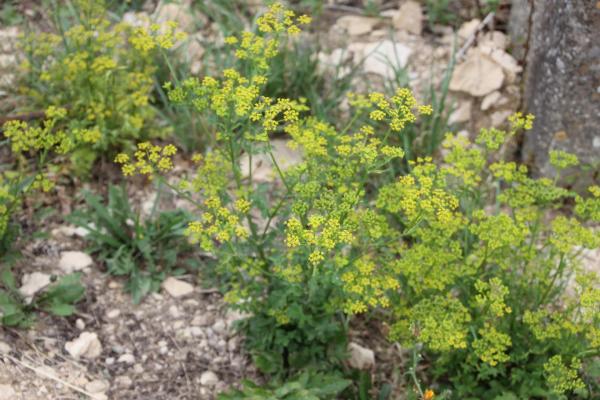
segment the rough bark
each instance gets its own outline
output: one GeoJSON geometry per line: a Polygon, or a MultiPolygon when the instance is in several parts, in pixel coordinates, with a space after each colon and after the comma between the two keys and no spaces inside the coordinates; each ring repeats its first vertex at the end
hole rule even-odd
{"type": "MultiPolygon", "coordinates": [[[[522,156],[524,162],[532,167],[535,173],[550,176],[554,174],[548,156],[548,150],[564,150],[577,154],[581,161],[592,166],[591,175],[579,179],[578,186],[590,183],[590,178],[597,181],[600,168],[600,3],[595,0],[533,0],[529,26],[524,94],[526,111],[533,113],[536,117],[533,130],[524,137],[522,156]]],[[[518,3],[527,0],[513,0],[518,3]]]]}

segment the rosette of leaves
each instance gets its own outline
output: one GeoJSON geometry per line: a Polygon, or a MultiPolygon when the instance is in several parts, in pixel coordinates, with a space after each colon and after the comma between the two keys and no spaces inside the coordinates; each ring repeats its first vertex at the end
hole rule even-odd
{"type": "Polygon", "coordinates": [[[87,230],[86,239],[90,244],[89,252],[96,254],[104,262],[109,274],[127,277],[126,289],[132,296],[134,302],[138,303],[145,295],[158,290],[162,281],[171,274],[179,274],[183,271],[180,267],[182,257],[189,249],[183,233],[189,221],[189,216],[181,210],[177,211],[160,212],[154,207],[151,215],[144,219],[140,215],[131,205],[125,188],[111,185],[108,189],[108,196],[106,201],[100,196],[87,191],[83,195],[85,206],[68,217],[69,221],[87,230]]]}

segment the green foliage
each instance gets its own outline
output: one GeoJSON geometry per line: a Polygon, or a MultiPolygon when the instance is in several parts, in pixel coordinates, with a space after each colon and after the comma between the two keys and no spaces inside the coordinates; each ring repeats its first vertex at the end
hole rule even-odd
{"type": "Polygon", "coordinates": [[[23,16],[19,12],[16,6],[18,2],[11,0],[7,0],[9,1],[4,1],[0,7],[0,26],[8,26],[15,25],[19,24],[23,22],[23,16]]]}
{"type": "Polygon", "coordinates": [[[22,92],[28,99],[32,107],[58,106],[67,110],[64,129],[71,131],[77,131],[88,139],[89,145],[80,144],[70,157],[77,173],[88,173],[92,162],[104,152],[112,152],[129,147],[133,141],[161,135],[154,127],[156,112],[151,103],[155,59],[161,48],[170,48],[181,35],[175,34],[173,25],[136,28],[125,23],[111,24],[102,1],[78,0],[71,19],[63,16],[57,9],[54,13],[56,33],[32,32],[23,39],[21,46],[26,57],[22,65],[22,92]]]}
{"type": "Polygon", "coordinates": [[[452,0],[426,0],[426,6],[429,23],[432,27],[435,24],[439,24],[448,25],[456,23],[458,16],[454,13],[452,11],[450,7],[452,0]]]}
{"type": "Polygon", "coordinates": [[[19,228],[14,222],[14,216],[20,209],[23,199],[37,191],[48,192],[53,188],[54,182],[50,177],[53,166],[60,158],[71,153],[79,144],[89,142],[90,138],[87,131],[75,130],[65,130],[58,127],[65,118],[67,113],[66,109],[49,106],[45,112],[45,120],[39,124],[31,124],[18,120],[8,121],[3,126],[3,133],[6,140],[1,144],[9,146],[13,163],[2,166],[0,173],[0,260],[9,253],[19,234],[19,228]]]}
{"type": "MultiPolygon", "coordinates": [[[[396,89],[389,97],[382,93],[349,96],[352,119],[341,128],[320,119],[303,99],[273,98],[267,95],[274,60],[309,20],[275,4],[256,20],[257,31],[225,38],[243,68],[226,68],[220,75],[186,79],[164,85],[172,102],[193,107],[215,131],[214,146],[205,154],[194,157],[198,170],[173,188],[197,208],[197,218],[186,228],[189,239],[215,258],[213,267],[226,289],[225,299],[231,307],[250,314],[238,327],[246,334],[246,343],[261,370],[275,376],[288,376],[308,368],[331,369],[343,358],[349,322],[354,315],[391,308],[391,339],[419,350],[429,366],[427,372],[447,398],[560,398],[564,396],[590,397],[598,389],[594,374],[594,358],[600,350],[600,295],[598,274],[584,270],[579,262],[580,249],[600,247],[600,235],[585,224],[599,221],[600,188],[590,187],[591,197],[584,198],[557,185],[559,179],[531,178],[525,166],[498,158],[506,142],[522,130],[532,129],[533,117],[515,114],[509,130],[484,129],[474,141],[448,133],[439,165],[430,157],[411,157],[397,167],[409,149],[402,140],[418,119],[436,112],[432,106],[419,105],[409,89],[396,89]],[[290,148],[300,150],[303,160],[283,171],[271,146],[270,137],[287,134],[290,148]],[[270,158],[275,179],[266,183],[253,181],[252,158],[261,155],[270,158]],[[555,211],[569,201],[575,204],[572,215],[560,215],[555,211]]],[[[137,173],[155,178],[172,167],[173,148],[140,143],[134,156],[118,155],[125,176],[137,173]]],[[[578,165],[575,156],[553,151],[551,161],[558,171],[578,165]]],[[[428,154],[434,154],[442,121],[431,122],[428,154]]],[[[249,396],[274,396],[271,390],[252,387],[249,396]]],[[[434,392],[418,388],[422,398],[433,398],[434,392]]],[[[416,382],[417,364],[408,371],[416,382]]]]}
{"type": "MultiPolygon", "coordinates": [[[[167,86],[172,102],[192,104],[218,131],[215,148],[204,156],[195,158],[199,165],[196,176],[179,184],[179,191],[184,198],[191,199],[200,195],[203,201],[195,202],[200,216],[187,227],[190,238],[218,260],[215,269],[226,281],[228,289],[225,298],[233,307],[253,314],[240,326],[247,335],[247,343],[260,367],[271,373],[284,373],[315,364],[322,368],[325,360],[335,363],[345,356],[347,314],[366,312],[370,308],[389,305],[386,293],[397,285],[385,263],[380,265],[373,257],[374,250],[383,244],[385,233],[398,239],[399,233],[389,231],[387,223],[368,207],[370,196],[364,191],[365,183],[393,159],[403,156],[402,150],[378,138],[370,126],[355,127],[350,124],[343,131],[313,117],[301,118],[299,114],[309,109],[303,102],[281,98],[276,100],[263,96],[268,80],[271,60],[277,56],[284,32],[294,37],[308,20],[305,16],[296,16],[276,5],[257,20],[258,34],[245,32],[239,37],[229,37],[225,41],[234,46],[236,55],[249,66],[247,76],[233,69],[226,69],[221,77],[189,78],[176,87],[167,86]],[[242,176],[240,161],[243,154],[257,155],[262,153],[270,156],[280,184],[254,185],[251,176],[242,176]],[[292,146],[302,148],[305,161],[284,173],[277,163],[268,140],[269,135],[284,131],[292,138],[292,146]]],[[[389,101],[381,94],[352,98],[357,113],[388,124],[389,131],[396,134],[416,119],[414,112],[431,113],[431,107],[419,107],[408,90],[402,89],[389,101]]],[[[166,168],[165,150],[142,142],[134,160],[125,155],[117,156],[126,176],[137,172],[147,176],[166,168]]]]}
{"type": "MultiPolygon", "coordinates": [[[[513,395],[519,398],[550,397],[577,389],[581,395],[584,388],[597,390],[583,363],[600,350],[598,338],[600,325],[597,312],[599,305],[598,276],[581,268],[577,258],[581,248],[597,248],[600,244],[600,236],[581,222],[593,220],[585,205],[576,210],[576,215],[569,217],[548,213],[568,199],[575,198],[576,203],[596,207],[600,196],[584,200],[576,194],[558,187],[546,178],[532,179],[527,176],[525,167],[493,158],[491,151],[496,150],[519,129],[530,129],[532,120],[517,116],[512,119],[513,128],[509,132],[484,130],[476,141],[480,146],[449,135],[446,141],[447,152],[443,166],[436,166],[426,159],[413,164],[412,172],[381,190],[377,205],[395,216],[404,225],[419,221],[419,227],[406,237],[410,244],[395,262],[401,284],[395,311],[397,319],[392,329],[392,337],[409,347],[423,344],[434,375],[453,393],[453,398],[490,398],[513,395]],[[485,208],[490,199],[496,202],[494,209],[485,208]]],[[[574,156],[556,152],[550,156],[554,165],[559,170],[578,164],[574,156]]]]}
{"type": "Polygon", "coordinates": [[[75,310],[74,305],[84,297],[84,287],[79,283],[81,274],[73,274],[62,277],[52,285],[38,293],[27,303],[18,290],[13,273],[7,268],[3,268],[0,272],[0,325],[7,326],[24,328],[30,326],[35,321],[35,313],[40,312],[46,312],[60,317],[72,315],[75,310]]]}
{"type": "Polygon", "coordinates": [[[168,276],[181,271],[177,269],[183,253],[188,249],[182,235],[189,219],[184,211],[158,212],[155,205],[152,214],[146,219],[142,219],[139,213],[132,208],[125,188],[111,185],[108,189],[108,198],[105,204],[102,197],[88,192],[84,192],[85,208],[76,211],[68,217],[69,221],[87,230],[86,240],[91,243],[90,251],[97,254],[105,263],[109,274],[128,277],[126,289],[132,296],[136,304],[147,294],[158,290],[162,281],[168,276]]]}
{"type": "Polygon", "coordinates": [[[319,373],[305,372],[294,378],[283,382],[274,381],[262,387],[248,381],[244,381],[244,388],[241,390],[235,390],[228,393],[220,394],[218,400],[330,400],[334,400],[351,382],[340,377],[334,374],[323,374],[319,373]]]}

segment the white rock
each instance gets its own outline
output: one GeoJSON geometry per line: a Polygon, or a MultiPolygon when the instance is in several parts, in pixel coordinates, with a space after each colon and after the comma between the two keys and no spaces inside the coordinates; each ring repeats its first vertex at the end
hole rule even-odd
{"type": "Polygon", "coordinates": [[[457,66],[453,73],[449,86],[450,90],[464,92],[476,97],[482,97],[502,87],[504,79],[503,69],[486,55],[476,50],[469,52],[467,58],[464,62],[457,66]]]}
{"type": "Polygon", "coordinates": [[[109,310],[106,314],[106,318],[109,319],[114,319],[120,316],[121,312],[119,309],[111,309],[113,310],[109,310]]]}
{"type": "Polygon", "coordinates": [[[479,46],[485,46],[497,49],[505,50],[508,45],[508,40],[506,36],[503,32],[497,31],[490,31],[492,32],[487,32],[482,35],[481,39],[478,40],[479,46]]]}
{"type": "Polygon", "coordinates": [[[121,363],[132,364],[136,363],[135,362],[135,358],[133,354],[128,353],[120,356],[117,361],[121,363]]]}
{"type": "Polygon", "coordinates": [[[16,395],[17,396],[15,391],[11,385],[5,384],[0,384],[0,400],[13,400],[17,399],[16,395]]]}
{"type": "MultiPolygon", "coordinates": [[[[89,234],[89,230],[83,227],[67,226],[60,226],[60,227],[53,229],[51,233],[53,237],[61,236],[70,237],[74,237],[76,236],[81,237],[85,237],[89,234]]],[[[89,225],[93,227],[93,223],[89,225]]]]}
{"type": "Polygon", "coordinates": [[[118,376],[115,380],[115,384],[119,387],[123,388],[127,388],[131,386],[133,383],[133,381],[128,376],[124,375],[122,376],[118,376]]]}
{"type": "Polygon", "coordinates": [[[465,40],[475,32],[478,26],[481,22],[481,20],[477,19],[473,19],[473,20],[463,23],[459,29],[457,33],[460,39],[465,40]]]}
{"type": "Polygon", "coordinates": [[[349,344],[348,349],[350,353],[349,365],[354,368],[363,370],[373,368],[375,364],[375,356],[373,351],[369,349],[363,347],[353,342],[349,344]]]}
{"type": "Polygon", "coordinates": [[[11,347],[6,343],[2,341],[0,341],[0,354],[7,354],[11,351],[11,347]]]}
{"type": "Polygon", "coordinates": [[[224,320],[220,319],[213,324],[212,328],[216,333],[221,334],[225,333],[227,330],[227,326],[224,320]]]}
{"type": "MultiPolygon", "coordinates": [[[[285,139],[275,139],[270,141],[273,155],[281,170],[285,171],[291,167],[298,164],[303,160],[300,151],[290,149],[288,146],[289,140],[285,139]]],[[[269,155],[263,153],[252,156],[252,179],[256,182],[271,182],[278,178],[278,174],[269,155]]],[[[248,155],[245,154],[240,157],[240,168],[243,177],[248,177],[250,172],[250,164],[248,155]]]]}
{"type": "Polygon", "coordinates": [[[219,383],[219,379],[217,375],[214,372],[210,371],[206,371],[201,375],[200,380],[200,382],[202,386],[214,387],[215,386],[219,383]]]}
{"type": "Polygon", "coordinates": [[[9,27],[5,29],[0,29],[0,52],[4,53],[8,53],[13,51],[15,47],[18,42],[19,35],[20,33],[18,27],[14,26],[13,27],[9,27]]]}
{"type": "MultiPolygon", "coordinates": [[[[410,48],[400,43],[395,43],[390,40],[385,40],[380,42],[370,43],[362,45],[359,51],[356,52],[354,61],[358,63],[364,57],[363,68],[365,72],[377,74],[390,79],[394,78],[397,71],[406,67],[412,52],[410,48]],[[358,60],[356,56],[358,54],[358,60]]],[[[354,49],[358,49],[355,45],[354,49]]]]}
{"type": "Polygon", "coordinates": [[[214,315],[209,313],[204,313],[202,314],[197,316],[192,319],[191,324],[191,325],[203,327],[212,325],[214,323],[215,319],[214,315]]]}
{"type": "Polygon", "coordinates": [[[346,15],[338,18],[335,25],[340,28],[351,36],[358,36],[366,34],[372,31],[374,27],[378,24],[379,20],[375,18],[359,16],[351,15],[346,15]]]}
{"type": "Polygon", "coordinates": [[[85,385],[85,388],[88,392],[93,394],[102,393],[106,392],[109,388],[109,384],[106,381],[102,380],[93,380],[85,385]]]}
{"type": "Polygon", "coordinates": [[[504,111],[500,111],[494,112],[491,116],[491,126],[496,127],[498,127],[506,123],[507,120],[509,116],[513,114],[513,111],[509,110],[502,110],[504,111]]]}
{"type": "Polygon", "coordinates": [[[465,101],[460,103],[456,110],[455,109],[449,117],[448,122],[450,124],[462,123],[471,120],[471,101],[465,101]]]}
{"type": "Polygon", "coordinates": [[[488,56],[496,63],[500,66],[506,75],[508,83],[514,83],[518,74],[522,72],[522,68],[514,58],[504,50],[487,46],[480,45],[478,48],[481,53],[488,56]]]}
{"type": "Polygon", "coordinates": [[[78,338],[65,344],[65,349],[72,357],[77,358],[84,357],[82,358],[95,359],[100,355],[102,351],[102,346],[98,338],[96,333],[86,332],[82,332],[78,338]]]}
{"type": "Polygon", "coordinates": [[[93,263],[92,258],[87,254],[83,252],[77,251],[65,251],[61,253],[61,257],[59,261],[59,268],[66,273],[71,273],[77,271],[83,270],[85,268],[90,267],[93,263]]]}
{"type": "Polygon", "coordinates": [[[173,277],[168,277],[162,284],[163,289],[172,297],[177,298],[191,294],[194,290],[193,286],[185,281],[179,280],[173,277]]]}
{"type": "Polygon", "coordinates": [[[50,284],[50,275],[38,272],[36,272],[29,274],[25,274],[22,279],[22,285],[19,289],[20,294],[26,298],[31,297],[38,292],[50,284]]]}
{"type": "Polygon", "coordinates": [[[422,23],[423,15],[421,6],[417,1],[409,0],[402,4],[393,17],[393,24],[396,29],[403,30],[416,35],[420,35],[422,31],[422,23]]]}
{"type": "Polygon", "coordinates": [[[75,325],[78,330],[84,330],[85,328],[85,322],[80,318],[79,317],[76,321],[75,325]]]}
{"type": "Polygon", "coordinates": [[[128,11],[123,16],[122,21],[132,26],[137,27],[149,27],[151,24],[150,20],[150,16],[145,12],[138,12],[128,11]]]}
{"type": "Polygon", "coordinates": [[[238,321],[246,319],[252,316],[252,314],[243,312],[236,310],[231,309],[226,312],[225,318],[227,323],[227,326],[231,329],[232,329],[236,321],[238,321]]]}
{"type": "Polygon", "coordinates": [[[18,61],[16,56],[13,54],[0,54],[0,69],[4,69],[13,68],[17,65],[18,61]]]}
{"type": "Polygon", "coordinates": [[[194,76],[201,72],[202,66],[203,66],[202,59],[205,50],[201,43],[202,36],[201,32],[190,36],[186,42],[185,47],[184,55],[187,62],[190,66],[190,71],[194,76]]]}
{"type": "Polygon", "coordinates": [[[500,92],[498,91],[494,91],[484,97],[481,103],[481,111],[485,111],[489,109],[495,105],[501,98],[502,97],[500,92]]]}

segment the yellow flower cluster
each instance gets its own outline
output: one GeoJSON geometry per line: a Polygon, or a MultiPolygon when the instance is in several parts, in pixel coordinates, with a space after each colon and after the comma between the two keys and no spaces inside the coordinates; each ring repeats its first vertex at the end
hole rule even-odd
{"type": "Polygon", "coordinates": [[[71,130],[66,130],[57,128],[57,124],[67,116],[67,109],[50,106],[45,112],[46,119],[43,121],[42,126],[30,126],[27,122],[16,120],[6,122],[4,126],[4,136],[10,140],[12,152],[16,154],[24,153],[53,151],[58,154],[65,154],[71,151],[81,144],[92,144],[97,142],[100,138],[100,133],[96,128],[88,129],[81,129],[75,128],[71,130]]]}
{"type": "Polygon", "coordinates": [[[551,165],[558,169],[565,169],[569,167],[576,166],[580,163],[576,155],[568,153],[563,151],[557,150],[551,150],[549,153],[550,161],[551,165]]]}
{"type": "Polygon", "coordinates": [[[509,289],[503,284],[499,278],[495,277],[486,282],[479,280],[475,282],[475,288],[478,293],[475,297],[475,304],[482,310],[483,314],[489,314],[495,318],[501,317],[512,312],[511,308],[505,304],[505,298],[509,293],[509,289]]]}
{"type": "Polygon", "coordinates": [[[310,258],[311,264],[318,265],[324,258],[324,253],[333,250],[337,245],[344,244],[351,244],[354,238],[352,231],[341,224],[339,219],[331,216],[327,217],[320,215],[311,215],[309,218],[309,226],[305,228],[297,217],[290,218],[286,223],[286,244],[291,249],[303,246],[313,249],[310,258]]]}
{"type": "Polygon", "coordinates": [[[481,360],[491,366],[495,366],[499,363],[503,363],[510,360],[510,356],[506,354],[506,351],[512,344],[511,338],[507,334],[500,332],[492,325],[486,322],[485,326],[478,331],[480,336],[472,342],[472,346],[475,353],[481,360]]]}
{"type": "Polygon", "coordinates": [[[544,370],[548,384],[556,394],[561,394],[575,390],[584,388],[585,386],[584,382],[579,378],[578,373],[582,366],[582,364],[580,360],[576,358],[571,359],[571,364],[567,366],[560,355],[554,355],[548,362],[544,364],[544,370]]]}
{"type": "MultiPolygon", "coordinates": [[[[143,140],[160,134],[148,122],[155,118],[155,110],[150,101],[154,83],[155,64],[152,56],[147,50],[148,44],[146,34],[126,23],[111,24],[103,0],[78,0],[74,9],[78,14],[77,22],[60,36],[35,32],[24,37],[21,44],[28,61],[22,65],[24,80],[21,90],[35,105],[46,108],[48,104],[65,105],[71,126],[79,130],[79,143],[88,142],[89,146],[80,146],[72,160],[90,160],[87,164],[74,166],[83,173],[90,169],[96,150],[109,150],[114,151],[129,145],[131,140],[143,140]]],[[[151,46],[169,47],[173,41],[180,38],[171,23],[161,31],[152,28],[151,46]]]]}
{"type": "Polygon", "coordinates": [[[173,167],[172,157],[176,154],[177,150],[175,146],[171,144],[162,147],[157,145],[153,145],[149,142],[142,142],[137,145],[137,150],[134,155],[135,160],[132,160],[127,154],[121,153],[116,156],[114,161],[119,164],[122,164],[122,171],[125,176],[131,176],[137,173],[148,176],[151,180],[156,171],[163,172],[170,171],[173,167]]]}
{"type": "Polygon", "coordinates": [[[171,49],[175,44],[175,42],[184,40],[187,36],[185,32],[177,31],[177,23],[173,21],[168,21],[162,26],[158,24],[153,24],[148,27],[138,27],[133,30],[133,34],[130,36],[129,41],[133,47],[143,53],[147,53],[155,49],[171,49]]]}
{"type": "Polygon", "coordinates": [[[391,99],[387,100],[382,93],[376,92],[371,93],[368,97],[351,93],[349,95],[349,101],[351,105],[360,109],[362,108],[373,109],[368,116],[374,121],[386,121],[392,131],[399,132],[408,124],[416,122],[416,116],[415,112],[422,115],[430,115],[433,111],[432,107],[428,105],[418,105],[417,101],[411,91],[406,88],[399,88],[391,99]]]}
{"type": "Polygon", "coordinates": [[[415,305],[409,312],[407,321],[396,324],[392,329],[392,337],[405,343],[414,345],[415,342],[419,341],[426,344],[434,351],[448,351],[454,349],[463,349],[467,347],[468,323],[472,320],[468,310],[460,301],[451,297],[433,296],[429,298],[425,298],[415,305]]]}
{"type": "Polygon", "coordinates": [[[448,133],[445,140],[441,145],[449,151],[444,155],[444,160],[448,165],[443,170],[445,174],[458,178],[466,185],[474,187],[480,183],[481,179],[481,173],[485,165],[486,160],[479,148],[472,147],[470,141],[465,137],[448,133]]]}
{"type": "Polygon", "coordinates": [[[363,256],[357,261],[341,275],[344,290],[347,294],[347,299],[345,300],[344,311],[349,314],[358,314],[377,307],[389,307],[390,302],[387,296],[387,292],[399,289],[399,283],[389,271],[377,271],[384,269],[384,266],[376,265],[375,261],[367,256],[363,256]]]}
{"type": "Polygon", "coordinates": [[[247,239],[249,235],[248,229],[241,223],[240,218],[250,207],[245,201],[236,203],[237,209],[231,210],[222,204],[221,200],[217,196],[213,196],[206,199],[204,203],[207,211],[202,216],[202,220],[191,222],[188,227],[186,233],[190,238],[193,243],[199,243],[202,248],[206,251],[213,251],[215,248],[215,241],[219,244],[231,242],[236,239],[247,239]]]}
{"type": "Polygon", "coordinates": [[[593,195],[589,198],[583,198],[577,195],[575,199],[576,203],[574,211],[580,218],[588,220],[595,222],[600,222],[600,186],[595,185],[588,188],[588,191],[593,195]]]}
{"type": "Polygon", "coordinates": [[[284,8],[282,4],[278,3],[273,3],[266,12],[257,19],[258,30],[263,33],[278,33],[286,31],[291,35],[298,35],[301,31],[298,25],[305,25],[310,24],[311,18],[306,15],[297,16],[295,12],[284,8]]]}

